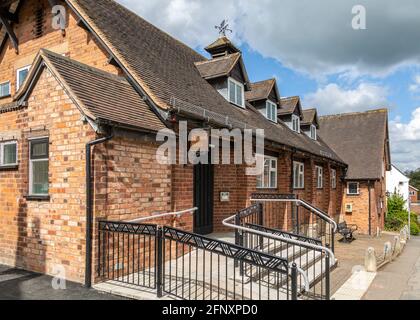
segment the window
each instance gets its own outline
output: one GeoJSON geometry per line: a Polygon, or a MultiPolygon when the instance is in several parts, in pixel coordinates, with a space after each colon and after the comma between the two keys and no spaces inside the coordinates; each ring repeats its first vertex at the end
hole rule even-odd
{"type": "Polygon", "coordinates": [[[296,132],[300,133],[300,117],[296,115],[292,115],[292,130],[296,132]]]}
{"type": "Polygon", "coordinates": [[[337,187],[337,173],[335,169],[332,169],[331,172],[331,183],[332,189],[336,189],[337,187]]]}
{"type": "Polygon", "coordinates": [[[30,183],[29,192],[31,196],[44,196],[48,195],[49,189],[49,163],[48,159],[49,155],[49,140],[45,138],[30,141],[30,178],[29,176],[30,183]]]}
{"type": "Polygon", "coordinates": [[[266,118],[269,119],[269,120],[277,123],[277,105],[274,103],[270,101],[266,101],[266,118]]]}
{"type": "Polygon", "coordinates": [[[28,75],[30,67],[31,66],[27,66],[17,70],[17,82],[16,87],[18,91],[19,89],[26,79],[28,75]]]}
{"type": "Polygon", "coordinates": [[[244,107],[244,88],[243,84],[242,84],[237,81],[232,79],[232,78],[228,78],[228,100],[232,103],[241,107],[244,107]]]}
{"type": "Polygon", "coordinates": [[[317,140],[317,129],[315,125],[311,125],[310,130],[310,138],[314,140],[317,140]]]}
{"type": "Polygon", "coordinates": [[[349,182],[347,186],[347,194],[350,195],[359,195],[359,183],[355,182],[349,182]]]}
{"type": "Polygon", "coordinates": [[[17,142],[15,141],[8,141],[10,142],[5,142],[0,144],[0,167],[15,166],[17,165],[17,142]]]}
{"type": "Polygon", "coordinates": [[[322,189],[323,187],[323,168],[319,166],[316,166],[317,187],[318,189],[322,189]]]}
{"type": "Polygon", "coordinates": [[[0,98],[6,97],[10,96],[11,92],[10,91],[10,81],[9,81],[0,84],[0,98]]]}
{"type": "Polygon", "coordinates": [[[293,169],[293,185],[294,189],[303,189],[304,187],[304,164],[300,162],[294,162],[293,169]]]}
{"type": "Polygon", "coordinates": [[[266,188],[273,189],[277,188],[277,159],[275,158],[266,156],[265,158],[264,165],[264,171],[263,175],[257,177],[257,188],[266,188]]]}

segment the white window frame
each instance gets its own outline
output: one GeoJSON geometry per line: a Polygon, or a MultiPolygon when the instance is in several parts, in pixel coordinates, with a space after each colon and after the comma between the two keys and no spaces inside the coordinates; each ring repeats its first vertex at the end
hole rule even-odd
{"type": "Polygon", "coordinates": [[[331,169],[331,185],[332,189],[337,189],[337,173],[336,169],[331,169]]]}
{"type": "MultiPolygon", "coordinates": [[[[47,153],[48,153],[47,158],[37,159],[31,159],[31,155],[32,143],[41,140],[48,140],[48,144],[49,144],[49,137],[37,137],[35,138],[29,139],[29,196],[38,197],[45,197],[49,195],[49,193],[45,194],[37,194],[33,193],[33,162],[38,162],[45,161],[47,160],[49,164],[49,151],[47,153]]],[[[48,145],[48,151],[49,147],[48,145]]]]}
{"type": "Polygon", "coordinates": [[[360,183],[358,182],[348,182],[347,185],[347,195],[353,196],[360,195],[360,183]],[[350,193],[350,184],[357,184],[357,193],[350,193]]]}
{"type": "Polygon", "coordinates": [[[291,129],[296,132],[298,133],[302,132],[300,130],[300,117],[297,115],[293,114],[292,117],[291,125],[291,129]],[[295,123],[297,126],[297,128],[295,128],[295,123]]]}
{"type": "Polygon", "coordinates": [[[317,140],[317,130],[316,126],[312,124],[310,127],[310,138],[314,140],[317,140]]]}
{"type": "MultiPolygon", "coordinates": [[[[20,72],[24,70],[28,70],[28,74],[31,67],[31,65],[27,65],[27,66],[17,69],[16,74],[16,90],[17,92],[20,88],[20,72]]],[[[23,81],[22,84],[24,83],[23,81]]]]}
{"type": "Polygon", "coordinates": [[[262,184],[258,184],[258,179],[257,182],[257,189],[277,189],[278,184],[278,180],[277,176],[278,172],[278,159],[274,157],[268,156],[264,156],[264,171],[263,173],[259,178],[262,184]],[[265,185],[265,172],[266,162],[269,161],[269,175],[268,177],[269,185],[265,185]],[[274,175],[275,181],[274,185],[271,185],[272,177],[272,175],[274,175]],[[275,166],[273,166],[273,163],[275,163],[275,166]]]}
{"type": "Polygon", "coordinates": [[[273,102],[271,100],[267,100],[266,103],[266,118],[271,121],[275,123],[278,123],[278,112],[277,105],[273,102]],[[274,120],[271,116],[272,112],[272,108],[274,108],[275,112],[275,115],[274,120]]]}
{"type": "Polygon", "coordinates": [[[9,97],[11,94],[11,85],[10,81],[6,81],[1,83],[0,82],[0,86],[7,84],[8,84],[9,88],[9,90],[7,94],[2,96],[1,94],[0,97],[1,98],[9,97]]]}
{"type": "Polygon", "coordinates": [[[228,78],[228,100],[229,102],[242,108],[245,108],[245,89],[243,84],[236,80],[232,78],[228,78]],[[237,101],[237,89],[238,85],[242,90],[242,104],[239,104],[237,101]],[[232,82],[235,86],[235,93],[234,98],[233,100],[231,96],[231,92],[230,88],[232,82]]]}
{"type": "Polygon", "coordinates": [[[1,142],[0,145],[0,167],[5,167],[14,166],[18,165],[18,144],[16,140],[10,140],[12,141],[1,142]],[[4,147],[7,145],[15,145],[16,151],[16,161],[15,163],[5,164],[3,163],[4,147]]]}
{"type": "Polygon", "coordinates": [[[324,185],[323,179],[324,177],[323,173],[324,169],[324,168],[320,166],[316,166],[316,171],[317,185],[317,189],[323,189],[324,185]]]}
{"type": "Polygon", "coordinates": [[[304,189],[305,187],[305,167],[304,163],[298,161],[294,161],[293,164],[293,188],[296,189],[304,189]]]}

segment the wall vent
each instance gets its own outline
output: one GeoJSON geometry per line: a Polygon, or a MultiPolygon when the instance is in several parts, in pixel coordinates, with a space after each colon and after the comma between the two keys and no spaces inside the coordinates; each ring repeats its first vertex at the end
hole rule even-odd
{"type": "Polygon", "coordinates": [[[35,38],[39,38],[43,36],[44,35],[45,17],[45,10],[43,6],[40,6],[36,8],[34,14],[34,26],[33,33],[35,38]]]}

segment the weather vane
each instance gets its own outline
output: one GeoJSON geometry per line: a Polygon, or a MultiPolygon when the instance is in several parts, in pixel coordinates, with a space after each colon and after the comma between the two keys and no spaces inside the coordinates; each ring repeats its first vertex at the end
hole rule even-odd
{"type": "Polygon", "coordinates": [[[219,26],[215,26],[215,29],[219,30],[219,34],[222,36],[226,36],[227,31],[228,32],[232,32],[230,33],[234,32],[230,29],[229,28],[228,20],[224,19],[219,26]]]}

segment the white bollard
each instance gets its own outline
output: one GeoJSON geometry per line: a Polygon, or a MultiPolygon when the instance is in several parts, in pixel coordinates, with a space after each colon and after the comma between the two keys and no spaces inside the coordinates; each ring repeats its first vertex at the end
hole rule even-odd
{"type": "Polygon", "coordinates": [[[391,242],[386,242],[384,248],[384,261],[388,261],[392,260],[392,246],[391,242]]]}
{"type": "Polygon", "coordinates": [[[376,260],[375,249],[371,247],[367,249],[365,257],[365,268],[367,272],[376,273],[377,271],[377,262],[376,260]]]}
{"type": "Polygon", "coordinates": [[[395,236],[394,240],[395,244],[394,253],[394,258],[398,256],[400,255],[398,254],[400,254],[402,250],[401,239],[399,236],[395,236]]]}

